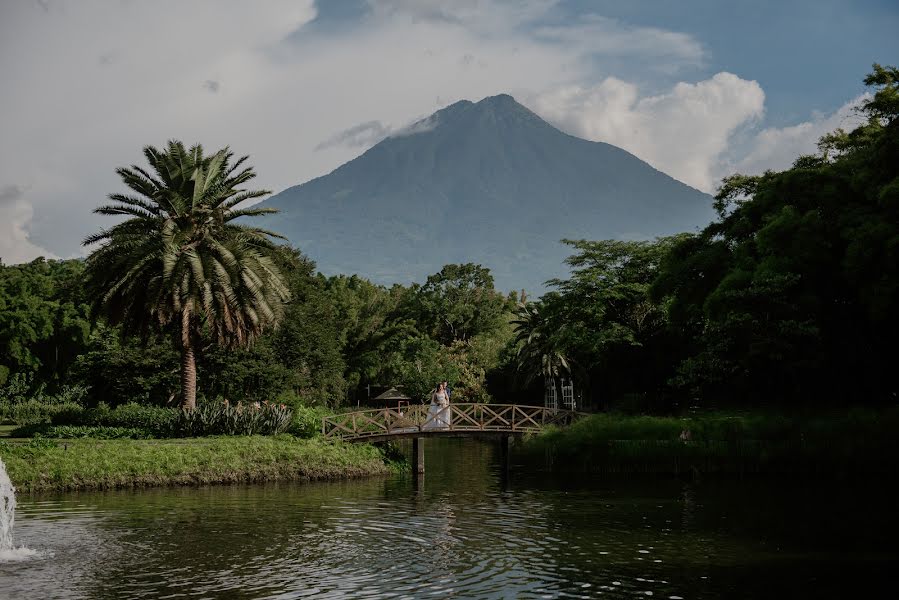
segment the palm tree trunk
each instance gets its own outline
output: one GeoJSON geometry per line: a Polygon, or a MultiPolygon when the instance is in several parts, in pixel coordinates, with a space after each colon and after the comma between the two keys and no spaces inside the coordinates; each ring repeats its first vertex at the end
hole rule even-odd
{"type": "Polygon", "coordinates": [[[196,367],[194,350],[193,345],[189,344],[182,346],[181,369],[181,408],[193,410],[196,406],[196,367]]]}
{"type": "Polygon", "coordinates": [[[182,314],[181,348],[181,407],[184,409],[193,410],[196,406],[196,366],[193,342],[193,333],[191,325],[191,316],[188,310],[182,314]]]}

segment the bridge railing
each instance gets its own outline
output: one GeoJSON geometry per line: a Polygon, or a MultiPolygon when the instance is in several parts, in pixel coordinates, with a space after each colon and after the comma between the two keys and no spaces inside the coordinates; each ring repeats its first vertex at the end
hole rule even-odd
{"type": "Polygon", "coordinates": [[[351,440],[394,435],[409,435],[420,433],[492,431],[496,432],[527,433],[538,432],[548,425],[567,426],[579,416],[578,412],[535,406],[488,404],[462,404],[449,404],[435,414],[429,411],[429,405],[413,405],[400,408],[384,408],[359,411],[323,417],[322,432],[326,438],[351,440]]]}

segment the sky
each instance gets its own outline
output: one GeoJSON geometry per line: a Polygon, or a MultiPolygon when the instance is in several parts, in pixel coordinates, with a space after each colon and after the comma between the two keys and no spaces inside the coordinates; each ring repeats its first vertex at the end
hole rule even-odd
{"type": "Polygon", "coordinates": [[[617,145],[691,186],[713,194],[723,175],[787,168],[798,155],[813,152],[818,137],[838,127],[850,128],[859,120],[853,109],[867,94],[862,81],[873,63],[899,64],[899,4],[894,0],[628,0],[152,0],[0,0],[0,260],[9,265],[34,259],[84,256],[81,240],[111,222],[91,212],[111,193],[124,191],[115,168],[143,163],[142,148],[176,139],[214,151],[227,145],[238,155],[248,155],[258,174],[253,187],[279,191],[329,172],[391,134],[455,101],[508,93],[549,122],[572,135],[617,145]]]}

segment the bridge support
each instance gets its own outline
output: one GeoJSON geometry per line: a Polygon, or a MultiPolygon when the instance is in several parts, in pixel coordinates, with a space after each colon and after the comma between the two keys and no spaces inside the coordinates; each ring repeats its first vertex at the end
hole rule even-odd
{"type": "Polygon", "coordinates": [[[506,474],[510,471],[510,445],[511,435],[504,435],[500,437],[500,457],[502,472],[506,474]]]}
{"type": "Polygon", "coordinates": [[[420,437],[415,437],[412,441],[413,469],[415,474],[424,474],[425,470],[424,455],[424,446],[423,448],[424,439],[420,437]]]}

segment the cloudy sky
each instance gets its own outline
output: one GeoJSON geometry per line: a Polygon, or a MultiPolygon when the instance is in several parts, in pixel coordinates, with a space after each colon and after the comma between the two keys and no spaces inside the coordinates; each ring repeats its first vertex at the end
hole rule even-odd
{"type": "Polygon", "coordinates": [[[899,59],[899,5],[893,0],[628,0],[183,0],[0,0],[0,258],[7,265],[40,257],[82,256],[81,240],[105,223],[90,211],[121,186],[113,169],[142,160],[141,147],[175,138],[213,150],[229,144],[237,154],[249,154],[258,173],[257,186],[279,191],[330,171],[393,132],[453,102],[506,92],[567,133],[618,145],[689,185],[711,192],[724,174],[787,167],[797,154],[811,152],[820,134],[856,122],[852,107],[866,91],[861,81],[873,61],[895,65],[899,59]]]}

